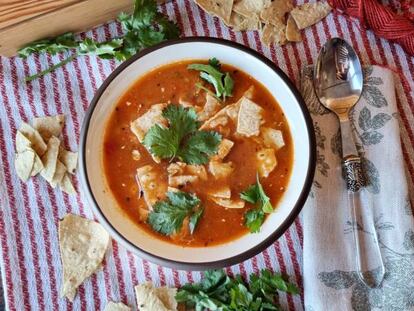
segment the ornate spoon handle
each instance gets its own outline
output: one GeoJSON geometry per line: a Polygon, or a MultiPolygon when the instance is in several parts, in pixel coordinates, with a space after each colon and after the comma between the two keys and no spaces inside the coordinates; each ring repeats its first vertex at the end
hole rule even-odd
{"type": "Polygon", "coordinates": [[[372,214],[372,199],[368,195],[365,201],[361,199],[361,193],[368,193],[364,189],[365,182],[361,164],[361,159],[357,155],[357,151],[352,136],[349,120],[341,121],[341,126],[343,153],[343,165],[346,178],[348,193],[348,203],[351,208],[351,218],[354,228],[353,227],[356,255],[357,273],[360,279],[369,287],[376,287],[380,285],[383,279],[385,273],[385,269],[379,244],[372,214]],[[374,268],[379,269],[378,274],[374,277],[366,272],[374,268]],[[368,235],[361,230],[367,231],[373,233],[368,235]]]}

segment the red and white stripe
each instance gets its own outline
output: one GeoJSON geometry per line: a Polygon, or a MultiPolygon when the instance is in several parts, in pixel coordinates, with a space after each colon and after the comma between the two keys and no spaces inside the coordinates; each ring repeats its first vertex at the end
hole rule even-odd
{"type": "MultiPolygon", "coordinates": [[[[34,178],[27,183],[20,183],[13,170],[14,145],[13,138],[21,122],[37,116],[64,113],[67,117],[63,143],[72,150],[77,148],[83,116],[94,93],[103,81],[117,65],[114,61],[101,60],[94,57],[82,57],[49,75],[28,84],[21,82],[24,76],[41,70],[62,59],[64,55],[52,56],[41,55],[22,60],[17,58],[0,58],[0,261],[7,306],[9,310],[102,310],[109,300],[121,301],[136,307],[133,286],[149,280],[161,285],[167,284],[175,286],[199,280],[203,273],[178,271],[154,265],[135,256],[113,241],[112,251],[108,252],[103,269],[87,280],[80,287],[74,304],[58,297],[62,274],[58,250],[57,223],[59,218],[70,212],[94,218],[82,195],[70,196],[50,188],[43,180],[34,178]]],[[[321,46],[328,38],[340,36],[351,42],[361,57],[364,64],[378,64],[392,68],[397,74],[396,92],[399,112],[401,116],[401,140],[410,185],[414,185],[414,58],[407,56],[399,46],[378,38],[342,16],[332,14],[322,22],[304,31],[304,42],[278,47],[267,47],[262,44],[257,32],[235,32],[228,28],[217,19],[209,16],[191,1],[183,0],[162,5],[161,10],[177,21],[186,36],[202,36],[221,37],[241,43],[259,51],[278,65],[299,86],[300,72],[304,65],[313,63],[321,46]]],[[[246,275],[267,268],[287,274],[298,284],[302,291],[302,296],[280,295],[280,302],[286,310],[303,310],[302,263],[303,232],[302,221],[299,217],[285,234],[264,252],[245,262],[228,268],[227,273],[246,275]]],[[[84,34],[101,40],[119,35],[123,31],[118,23],[111,23],[84,34]]],[[[308,1],[298,0],[298,4],[308,1]]],[[[75,179],[75,187],[80,187],[75,179]]]]}

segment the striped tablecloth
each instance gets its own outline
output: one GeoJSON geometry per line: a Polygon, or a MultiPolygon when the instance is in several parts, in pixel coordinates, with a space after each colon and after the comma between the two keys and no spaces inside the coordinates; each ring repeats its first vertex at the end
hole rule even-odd
{"type": "MultiPolygon", "coordinates": [[[[117,66],[116,62],[103,60],[93,57],[82,57],[43,78],[27,84],[21,81],[24,76],[41,70],[63,59],[63,55],[53,56],[43,55],[30,58],[24,61],[18,58],[0,58],[0,230],[1,248],[0,259],[6,307],[12,310],[102,310],[109,300],[120,301],[136,308],[133,286],[146,280],[151,280],[158,284],[168,284],[174,286],[200,279],[201,273],[172,270],[154,265],[135,256],[113,241],[102,270],[91,277],[79,289],[79,294],[73,304],[58,297],[62,274],[58,248],[57,225],[59,218],[70,212],[92,218],[92,213],[82,195],[69,196],[51,188],[41,178],[35,178],[24,184],[17,177],[13,169],[14,147],[14,135],[21,122],[30,120],[35,116],[51,115],[62,113],[67,114],[67,124],[64,130],[64,142],[72,151],[77,149],[83,116],[94,93],[104,80],[117,66]]],[[[400,47],[378,38],[343,17],[332,13],[324,21],[304,31],[304,42],[278,47],[261,45],[258,32],[234,33],[219,21],[208,16],[189,0],[181,0],[162,5],[161,10],[177,21],[186,36],[203,36],[220,37],[236,41],[256,49],[281,67],[294,82],[298,84],[301,67],[313,63],[322,44],[329,38],[339,36],[351,42],[362,59],[363,64],[381,64],[397,71],[401,79],[396,88],[399,111],[401,115],[402,146],[411,187],[414,180],[414,108],[413,95],[414,58],[407,56],[400,47]]],[[[287,310],[303,310],[302,261],[303,232],[302,221],[299,217],[285,234],[269,248],[257,256],[243,263],[227,268],[229,274],[245,274],[266,267],[289,275],[292,281],[298,284],[302,292],[300,296],[281,295],[280,304],[287,310]]],[[[111,23],[82,35],[104,40],[121,33],[120,25],[111,23]]],[[[80,184],[75,180],[77,190],[80,184]]]]}

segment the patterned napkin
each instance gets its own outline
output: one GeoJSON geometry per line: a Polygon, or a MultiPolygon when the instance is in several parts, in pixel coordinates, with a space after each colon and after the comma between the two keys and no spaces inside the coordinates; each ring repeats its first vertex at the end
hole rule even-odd
{"type": "MultiPolygon", "coordinates": [[[[360,101],[351,113],[351,118],[358,148],[369,184],[366,193],[373,201],[373,205],[368,212],[372,213],[385,266],[386,274],[381,286],[374,289],[369,288],[357,277],[353,230],[358,230],[365,236],[369,238],[373,233],[371,228],[366,228],[362,223],[351,223],[351,210],[348,206],[346,186],[341,173],[341,140],[337,118],[319,103],[314,92],[312,80],[312,68],[305,68],[302,78],[302,92],[313,119],[317,141],[317,167],[312,191],[303,210],[304,230],[304,289],[306,310],[412,310],[414,306],[414,226],[400,142],[399,124],[392,71],[374,65],[365,69],[364,93],[360,101]]],[[[379,271],[378,267],[372,267],[368,273],[377,278],[379,271]]]]}

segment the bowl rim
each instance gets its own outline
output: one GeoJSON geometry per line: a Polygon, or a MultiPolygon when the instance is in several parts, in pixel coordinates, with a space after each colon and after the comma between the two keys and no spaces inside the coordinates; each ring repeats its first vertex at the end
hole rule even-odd
{"type": "Polygon", "coordinates": [[[115,240],[132,252],[142,258],[159,265],[176,269],[201,271],[210,269],[227,267],[244,261],[256,255],[266,249],[285,233],[286,230],[291,226],[303,207],[306,201],[311,188],[316,166],[316,139],[311,116],[301,95],[294,84],[290,80],[286,74],[275,64],[263,55],[252,49],[239,43],[219,38],[215,38],[195,36],[166,41],[154,46],[145,49],[139,52],[118,66],[104,81],[95,94],[85,114],[80,137],[79,152],[80,182],[89,203],[91,203],[93,212],[100,222],[115,240]],[[217,44],[235,48],[256,58],[262,62],[275,72],[279,76],[292,92],[298,104],[304,118],[308,133],[309,151],[308,167],[304,185],[296,202],[290,213],[283,223],[270,234],[267,238],[251,248],[242,253],[220,260],[208,262],[188,262],[172,260],[147,252],[131,242],[116,229],[102,212],[92,192],[86,168],[86,143],[90,121],[96,106],[105,90],[114,79],[126,68],[131,64],[146,55],[162,48],[174,45],[193,42],[201,42],[217,44]]]}

